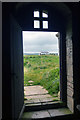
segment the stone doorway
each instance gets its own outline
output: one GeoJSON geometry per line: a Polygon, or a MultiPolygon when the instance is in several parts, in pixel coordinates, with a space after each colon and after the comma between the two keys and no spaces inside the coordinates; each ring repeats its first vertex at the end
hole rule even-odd
{"type": "Polygon", "coordinates": [[[24,101],[27,106],[27,104],[29,105],[42,104],[40,105],[54,103],[60,102],[60,92],[56,89],[60,89],[60,75],[56,74],[58,69],[59,69],[59,41],[56,36],[57,36],[58,32],[42,32],[35,31],[37,32],[31,31],[23,31],[23,43],[24,65],[24,99],[25,99],[24,101]],[[45,87],[45,83],[44,84],[41,82],[42,80],[44,83],[43,76],[45,76],[44,78],[47,83],[47,87],[46,85],[45,87]],[[31,62],[35,60],[37,62],[33,63],[31,62]],[[34,37],[36,39],[37,36],[37,40],[38,41],[34,40],[34,37]],[[50,93],[48,92],[52,89],[53,89],[50,93]],[[37,44],[35,47],[34,44],[36,44],[37,44]],[[31,35],[33,36],[31,39],[31,35]],[[49,94],[53,92],[53,94],[49,94]],[[34,41],[34,43],[33,44],[33,39],[34,41]],[[31,44],[32,46],[32,47],[30,46],[31,44]],[[50,85],[48,85],[48,84],[52,84],[50,85]],[[39,73],[36,72],[38,71],[39,73]],[[30,33],[30,37],[29,35],[30,33]],[[47,80],[46,78],[47,76],[47,80]],[[37,34],[39,35],[36,35],[37,34]],[[25,37],[26,36],[28,37],[25,37]],[[28,45],[25,45],[26,44],[28,45]],[[37,47],[38,46],[38,49],[37,47]],[[50,47],[52,48],[49,48],[50,47]],[[36,58],[38,59],[35,59],[36,58]],[[39,64],[36,64],[37,63],[39,64]],[[48,88],[50,89],[47,89],[48,88]]]}

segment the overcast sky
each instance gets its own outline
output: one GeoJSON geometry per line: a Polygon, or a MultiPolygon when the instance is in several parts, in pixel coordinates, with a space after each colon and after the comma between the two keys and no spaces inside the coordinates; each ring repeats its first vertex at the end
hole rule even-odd
{"type": "Polygon", "coordinates": [[[58,33],[56,32],[37,32],[23,31],[23,51],[24,53],[29,52],[58,52],[58,39],[55,35],[58,33]]]}

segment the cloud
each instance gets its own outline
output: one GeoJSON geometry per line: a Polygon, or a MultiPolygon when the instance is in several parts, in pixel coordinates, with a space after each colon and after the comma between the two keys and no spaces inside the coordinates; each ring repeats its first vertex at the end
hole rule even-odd
{"type": "Polygon", "coordinates": [[[44,51],[51,51],[56,50],[57,52],[58,46],[58,38],[54,35],[57,33],[49,32],[23,32],[23,46],[24,52],[39,52],[43,50],[44,51]]]}

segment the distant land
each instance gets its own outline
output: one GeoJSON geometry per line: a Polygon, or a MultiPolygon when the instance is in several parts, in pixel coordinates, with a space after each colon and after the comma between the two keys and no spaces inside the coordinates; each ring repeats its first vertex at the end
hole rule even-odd
{"type": "MultiPolygon", "coordinates": [[[[40,55],[41,52],[25,52],[27,53],[23,53],[23,55],[40,55]]],[[[49,52],[49,54],[53,54],[58,55],[58,53],[56,52],[49,52]]]]}
{"type": "Polygon", "coordinates": [[[25,53],[22,54],[26,55],[39,55],[41,53],[39,52],[29,52],[25,53]]]}

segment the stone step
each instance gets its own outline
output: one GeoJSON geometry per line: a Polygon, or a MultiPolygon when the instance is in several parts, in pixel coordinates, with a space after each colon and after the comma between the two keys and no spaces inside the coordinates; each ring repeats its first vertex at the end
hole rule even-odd
{"type": "Polygon", "coordinates": [[[41,110],[52,109],[65,107],[67,106],[63,103],[57,102],[41,102],[43,103],[39,102],[35,102],[37,103],[30,103],[26,104],[25,102],[25,111],[24,109],[25,113],[27,111],[34,111],[41,110]]]}
{"type": "Polygon", "coordinates": [[[74,116],[70,111],[68,108],[58,108],[56,109],[50,109],[42,110],[34,111],[30,112],[32,111],[28,112],[24,112],[22,116],[22,119],[20,120],[31,120],[36,119],[37,120],[42,119],[46,120],[44,119],[49,120],[49,119],[56,120],[65,120],[63,119],[68,120],[73,120],[74,116]]]}

